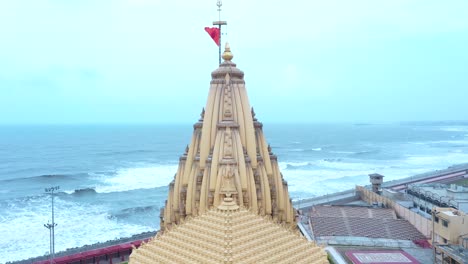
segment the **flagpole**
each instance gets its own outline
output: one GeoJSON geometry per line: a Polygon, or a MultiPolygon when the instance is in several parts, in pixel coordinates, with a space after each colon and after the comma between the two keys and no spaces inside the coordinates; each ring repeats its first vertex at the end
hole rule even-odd
{"type": "Polygon", "coordinates": [[[221,0],[217,0],[217,4],[218,8],[217,10],[219,14],[218,21],[214,21],[213,24],[213,25],[217,25],[219,29],[219,35],[220,33],[219,40],[219,64],[221,64],[221,46],[222,40],[221,42],[222,36],[221,38],[222,34],[221,28],[222,30],[222,25],[227,25],[227,22],[225,21],[221,21],[221,10],[222,2],[221,0]]]}
{"type": "Polygon", "coordinates": [[[222,40],[222,36],[221,25],[219,25],[220,36],[219,43],[220,43],[218,47],[219,47],[219,57],[218,55],[219,60],[219,64],[221,64],[221,52],[222,40]]]}

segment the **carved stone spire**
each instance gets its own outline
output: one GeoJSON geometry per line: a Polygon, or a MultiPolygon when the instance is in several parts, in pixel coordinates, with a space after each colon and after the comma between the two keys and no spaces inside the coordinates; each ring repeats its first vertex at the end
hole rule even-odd
{"type": "Polygon", "coordinates": [[[164,210],[164,216],[161,220],[161,229],[177,224],[188,216],[197,216],[213,208],[217,208],[228,201],[242,208],[248,208],[252,211],[262,216],[269,216],[279,222],[294,225],[295,221],[287,186],[281,175],[277,161],[264,137],[261,124],[257,120],[249,102],[244,80],[244,73],[238,69],[232,61],[233,56],[228,43],[222,56],[224,60],[212,74],[211,84],[206,106],[199,122],[195,125],[194,134],[191,142],[186,152],[186,159],[182,159],[173,183],[170,187],[166,206],[164,210]]]}
{"type": "Polygon", "coordinates": [[[249,104],[242,71],[238,70],[233,62],[228,44],[223,57],[225,61],[212,74],[212,80],[207,102],[202,120],[195,124],[191,142],[180,161],[178,170],[169,187],[169,193],[165,208],[161,214],[161,229],[154,239],[134,250],[130,256],[130,264],[176,263],[281,263],[302,263],[323,264],[328,263],[327,255],[323,249],[301,237],[296,229],[292,205],[289,197],[287,185],[282,177],[277,161],[264,137],[261,123],[256,121],[254,113],[249,104]]]}

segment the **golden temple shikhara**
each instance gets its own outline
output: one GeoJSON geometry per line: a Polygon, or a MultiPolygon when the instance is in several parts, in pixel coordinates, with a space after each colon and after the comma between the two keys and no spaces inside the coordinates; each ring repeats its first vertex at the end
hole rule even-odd
{"type": "Polygon", "coordinates": [[[207,103],[199,121],[195,124],[191,143],[181,157],[177,173],[169,186],[169,195],[164,209],[161,213],[161,231],[149,242],[134,250],[130,258],[130,263],[285,263],[328,263],[325,250],[308,241],[297,231],[294,211],[288,192],[288,187],[281,174],[276,157],[267,143],[262,130],[262,124],[255,118],[255,114],[249,103],[242,73],[231,60],[233,56],[227,43],[222,63],[213,73],[207,103]]]}

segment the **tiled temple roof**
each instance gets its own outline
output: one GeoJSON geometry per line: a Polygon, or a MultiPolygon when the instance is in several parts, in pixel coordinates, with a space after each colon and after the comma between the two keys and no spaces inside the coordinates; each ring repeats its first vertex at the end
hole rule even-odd
{"type": "Polygon", "coordinates": [[[194,218],[189,218],[184,222],[165,231],[163,235],[159,236],[135,250],[136,254],[132,254],[130,259],[131,263],[225,263],[327,263],[326,254],[322,248],[316,246],[313,242],[309,242],[296,231],[274,222],[268,216],[262,217],[245,209],[227,210],[214,209],[194,218]]]}

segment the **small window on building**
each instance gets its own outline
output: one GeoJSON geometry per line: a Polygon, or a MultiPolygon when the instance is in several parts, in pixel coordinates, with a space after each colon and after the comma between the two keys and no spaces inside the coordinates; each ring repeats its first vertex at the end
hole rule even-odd
{"type": "Polygon", "coordinates": [[[444,227],[448,227],[448,223],[449,225],[448,221],[444,220],[442,220],[442,224],[444,227]]]}
{"type": "Polygon", "coordinates": [[[435,216],[434,217],[434,221],[437,223],[439,223],[439,217],[435,216]]]}
{"type": "Polygon", "coordinates": [[[447,239],[443,238],[443,243],[446,244],[447,243],[447,239]]]}

